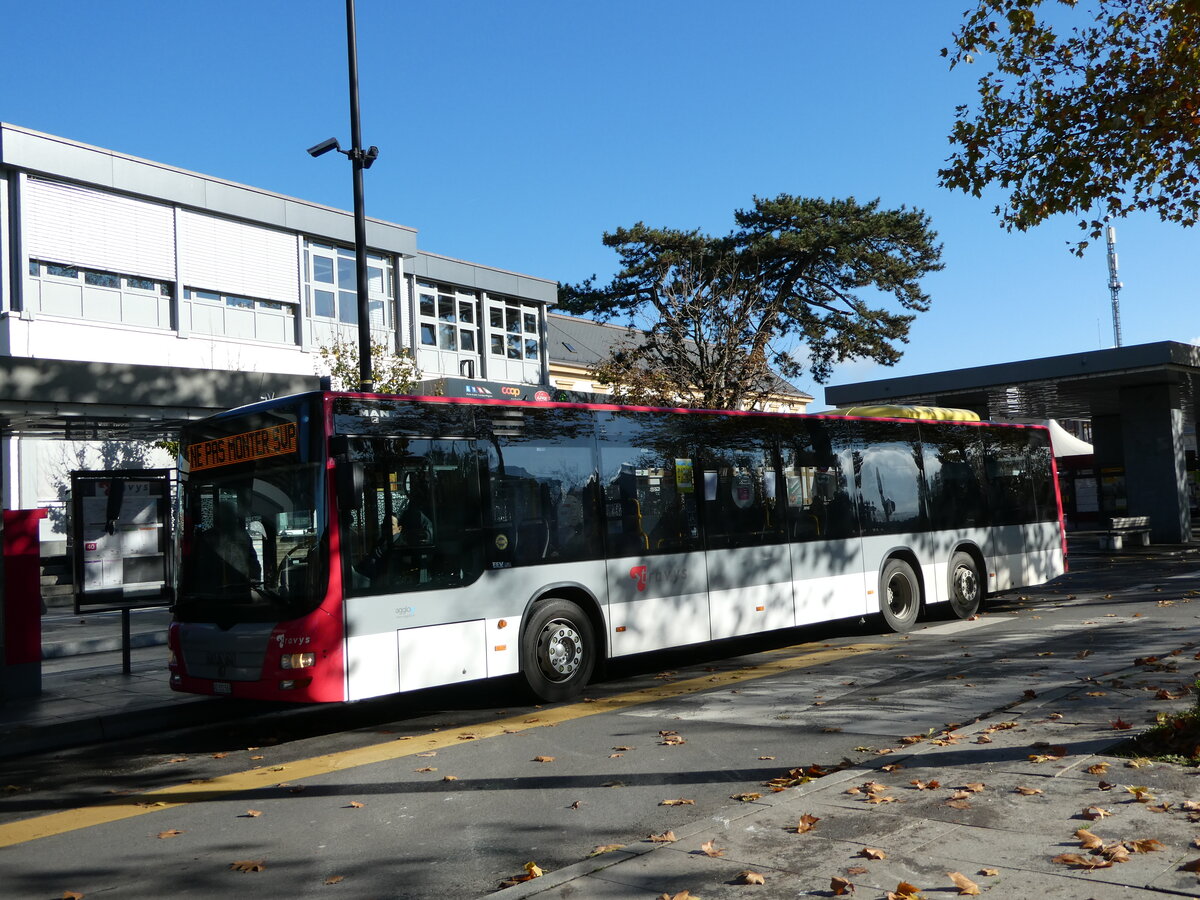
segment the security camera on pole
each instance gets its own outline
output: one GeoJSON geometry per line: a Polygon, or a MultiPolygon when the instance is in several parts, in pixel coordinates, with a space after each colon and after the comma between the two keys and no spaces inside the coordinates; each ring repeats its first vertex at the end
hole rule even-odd
{"type": "Polygon", "coordinates": [[[374,384],[371,362],[371,346],[368,293],[366,231],[363,180],[363,170],[369,168],[378,156],[378,147],[372,146],[364,151],[362,146],[360,122],[355,14],[354,0],[347,0],[346,6],[351,132],[352,148],[344,151],[336,138],[330,138],[309,148],[307,152],[315,158],[333,150],[343,153],[352,162],[357,302],[360,390],[364,392],[373,392],[374,384]]]}

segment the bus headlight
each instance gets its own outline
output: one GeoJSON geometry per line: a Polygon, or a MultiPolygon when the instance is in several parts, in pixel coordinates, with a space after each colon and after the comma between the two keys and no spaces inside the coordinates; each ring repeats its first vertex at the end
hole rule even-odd
{"type": "Polygon", "coordinates": [[[311,652],[305,653],[288,654],[281,657],[281,669],[301,669],[311,667],[315,664],[315,653],[311,652]]]}

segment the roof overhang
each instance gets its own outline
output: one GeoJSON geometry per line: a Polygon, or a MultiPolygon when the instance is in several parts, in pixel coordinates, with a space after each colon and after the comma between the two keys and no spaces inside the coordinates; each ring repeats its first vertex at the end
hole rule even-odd
{"type": "Polygon", "coordinates": [[[1194,402],[1200,382],[1200,346],[1168,341],[941,372],[827,387],[824,400],[834,407],[883,403],[961,407],[974,410],[986,419],[1013,419],[1086,418],[1119,413],[1121,389],[1140,386],[1171,385],[1181,388],[1183,404],[1194,402]]]}

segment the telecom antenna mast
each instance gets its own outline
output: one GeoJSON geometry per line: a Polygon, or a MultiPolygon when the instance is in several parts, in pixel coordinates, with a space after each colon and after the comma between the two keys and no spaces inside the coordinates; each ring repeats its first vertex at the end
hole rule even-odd
{"type": "Polygon", "coordinates": [[[1118,277],[1118,264],[1117,259],[1115,229],[1112,225],[1107,227],[1107,255],[1109,275],[1109,287],[1111,299],[1113,328],[1115,345],[1118,348],[1122,346],[1122,340],[1119,303],[1119,292],[1123,286],[1118,277]]]}

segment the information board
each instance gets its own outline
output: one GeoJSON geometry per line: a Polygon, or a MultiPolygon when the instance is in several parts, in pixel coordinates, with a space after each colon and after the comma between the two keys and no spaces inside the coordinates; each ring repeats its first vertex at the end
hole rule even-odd
{"type": "Polygon", "coordinates": [[[171,470],[72,472],[72,529],[76,612],[160,606],[174,601],[171,517],[171,470]]]}

